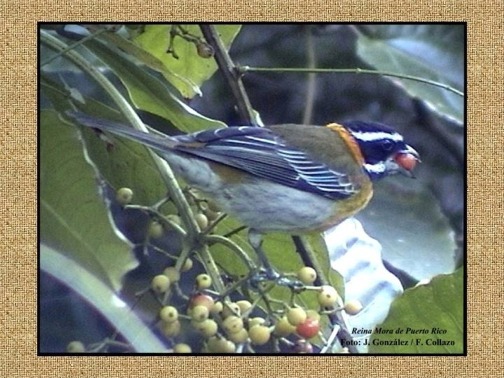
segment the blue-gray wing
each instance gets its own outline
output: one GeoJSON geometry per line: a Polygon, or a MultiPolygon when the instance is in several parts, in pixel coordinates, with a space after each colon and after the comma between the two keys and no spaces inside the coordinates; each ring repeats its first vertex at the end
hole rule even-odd
{"type": "Polygon", "coordinates": [[[306,153],[285,143],[285,141],[268,129],[250,126],[243,126],[212,130],[206,130],[201,132],[175,137],[180,143],[175,149],[245,171],[251,174],[277,183],[334,199],[340,199],[348,197],[356,193],[357,189],[349,180],[348,175],[342,172],[336,172],[323,163],[315,161],[306,153]]]}
{"type": "Polygon", "coordinates": [[[288,145],[285,141],[269,129],[251,126],[233,127],[204,131],[175,137],[163,136],[151,133],[146,133],[112,122],[89,116],[77,111],[70,111],[66,114],[85,126],[105,130],[136,141],[157,150],[162,155],[172,150],[177,150],[245,171],[260,178],[264,178],[273,182],[320,195],[333,199],[340,199],[348,197],[356,193],[357,189],[350,181],[346,173],[332,170],[326,165],[313,159],[301,150],[288,145]]]}

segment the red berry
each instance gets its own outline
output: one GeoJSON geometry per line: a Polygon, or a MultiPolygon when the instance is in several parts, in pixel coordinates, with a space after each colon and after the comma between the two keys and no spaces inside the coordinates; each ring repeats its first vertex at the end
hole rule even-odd
{"type": "Polygon", "coordinates": [[[317,335],[320,329],[320,325],[318,320],[311,318],[307,318],[304,322],[297,325],[296,330],[297,334],[304,338],[309,339],[317,335]]]}
{"type": "Polygon", "coordinates": [[[409,171],[413,170],[419,160],[416,157],[411,154],[405,153],[404,154],[400,153],[396,155],[394,159],[399,166],[409,171]]]}
{"type": "Polygon", "coordinates": [[[199,293],[192,296],[189,301],[189,309],[192,309],[197,306],[200,305],[207,307],[208,310],[211,310],[214,304],[214,302],[213,298],[209,296],[204,294],[199,293]]]}

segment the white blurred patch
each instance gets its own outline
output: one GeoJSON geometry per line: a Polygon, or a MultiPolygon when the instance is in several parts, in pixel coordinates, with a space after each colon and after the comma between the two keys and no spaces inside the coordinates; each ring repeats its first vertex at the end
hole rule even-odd
{"type": "Polygon", "coordinates": [[[360,222],[351,217],[323,234],[328,248],[331,267],[342,275],[345,281],[345,302],[356,299],[362,303],[363,309],[357,314],[352,316],[346,315],[347,324],[356,341],[361,341],[357,347],[360,352],[366,352],[365,339],[369,339],[371,331],[386,318],[392,301],[403,292],[403,288],[399,280],[385,268],[382,262],[381,245],[366,234],[360,222]]]}
{"type": "Polygon", "coordinates": [[[126,301],[125,303],[121,298],[115,295],[111,297],[111,301],[113,306],[119,308],[123,308],[127,307],[126,301]]]}

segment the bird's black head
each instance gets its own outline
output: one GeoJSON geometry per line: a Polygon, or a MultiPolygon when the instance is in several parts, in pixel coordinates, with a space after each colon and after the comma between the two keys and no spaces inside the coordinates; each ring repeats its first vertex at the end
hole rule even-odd
{"type": "Polygon", "coordinates": [[[414,177],[411,172],[419,160],[419,154],[412,147],[405,143],[402,136],[391,128],[383,124],[357,121],[344,122],[343,124],[355,139],[359,146],[365,161],[364,168],[371,178],[374,180],[396,173],[402,173],[410,177],[414,177]]]}

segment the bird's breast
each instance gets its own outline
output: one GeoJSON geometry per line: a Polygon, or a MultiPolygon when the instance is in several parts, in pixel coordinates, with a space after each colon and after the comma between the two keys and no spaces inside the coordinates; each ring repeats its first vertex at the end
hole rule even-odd
{"type": "Polygon", "coordinates": [[[263,179],[241,171],[214,163],[198,158],[193,158],[186,155],[171,154],[165,158],[176,173],[180,175],[188,184],[198,189],[216,202],[223,211],[236,218],[245,225],[261,232],[276,231],[297,234],[312,231],[322,231],[335,225],[357,212],[367,205],[372,195],[372,184],[367,178],[361,182],[360,189],[353,195],[345,199],[335,200],[263,179]]]}

